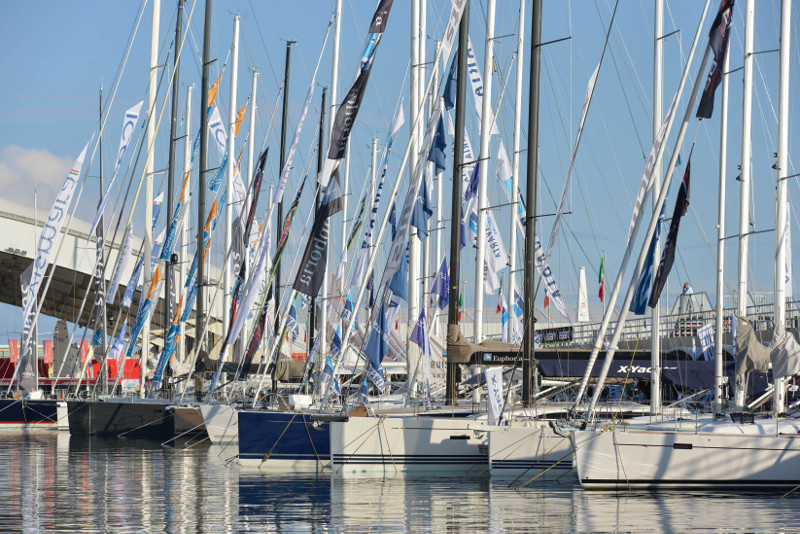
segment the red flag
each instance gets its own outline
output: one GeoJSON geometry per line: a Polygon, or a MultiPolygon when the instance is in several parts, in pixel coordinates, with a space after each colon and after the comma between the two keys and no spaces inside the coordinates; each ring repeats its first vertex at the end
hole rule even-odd
{"type": "Polygon", "coordinates": [[[501,306],[501,302],[502,301],[498,300],[498,304],[497,306],[496,313],[500,314],[502,311],[501,306]]]}
{"type": "Polygon", "coordinates": [[[9,343],[10,363],[15,365],[18,361],[18,354],[19,340],[15,339],[9,339],[9,343]]]}
{"type": "Polygon", "coordinates": [[[549,305],[549,295],[547,294],[545,294],[544,303],[544,308],[547,308],[549,305]]]}
{"type": "Polygon", "coordinates": [[[399,318],[396,319],[395,329],[398,330],[399,330],[399,318]]]}
{"type": "Polygon", "coordinates": [[[46,365],[51,365],[53,362],[53,340],[43,340],[43,351],[44,355],[43,362],[46,365]]]}
{"type": "Polygon", "coordinates": [[[605,301],[604,300],[604,281],[601,281],[600,284],[599,291],[598,295],[601,302],[605,301]]]}
{"type": "Polygon", "coordinates": [[[80,359],[82,365],[85,361],[89,351],[89,345],[88,340],[83,340],[81,344],[80,351],[80,359]]]}

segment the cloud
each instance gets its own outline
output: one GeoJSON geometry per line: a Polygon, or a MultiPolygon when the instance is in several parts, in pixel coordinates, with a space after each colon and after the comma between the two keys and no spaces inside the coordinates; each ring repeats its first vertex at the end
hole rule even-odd
{"type": "Polygon", "coordinates": [[[56,156],[45,149],[32,149],[11,145],[0,148],[0,188],[3,192],[3,199],[29,207],[34,207],[34,190],[38,192],[36,202],[39,209],[47,209],[52,203],[58,190],[71,169],[73,162],[69,157],[63,158],[56,156]]]}

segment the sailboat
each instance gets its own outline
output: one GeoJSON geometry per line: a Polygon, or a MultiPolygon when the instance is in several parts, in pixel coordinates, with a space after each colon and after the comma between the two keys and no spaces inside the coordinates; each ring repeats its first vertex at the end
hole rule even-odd
{"type": "MultiPolygon", "coordinates": [[[[742,199],[740,246],[740,299],[738,313],[736,414],[700,417],[688,421],[643,425],[632,425],[628,428],[589,428],[576,430],[573,434],[576,467],[581,484],[586,488],[675,487],[795,487],[800,476],[800,426],[793,418],[783,418],[783,376],[796,374],[800,350],[792,334],[785,333],[783,310],[785,305],[784,268],[785,247],[785,178],[788,160],[788,87],[791,2],[783,1],[781,12],[778,153],[778,200],[776,204],[775,331],[770,349],[762,345],[756,339],[749,323],[744,316],[746,288],[747,234],[748,185],[750,162],[750,118],[752,97],[753,39],[755,2],[748,0],[745,5],[745,75],[742,182],[742,199]],[[766,369],[770,358],[775,375],[774,415],[765,419],[743,412],[746,382],[741,378],[748,369],[766,369]]],[[[722,113],[727,113],[727,77],[723,76],[722,113]]],[[[732,8],[733,2],[723,2],[723,8],[732,8]]],[[[724,144],[726,130],[723,118],[722,139],[724,144]]]]}

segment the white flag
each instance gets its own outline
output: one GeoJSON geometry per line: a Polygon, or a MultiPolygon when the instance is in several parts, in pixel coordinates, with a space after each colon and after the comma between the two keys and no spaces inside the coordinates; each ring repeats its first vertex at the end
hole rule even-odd
{"type": "Polygon", "coordinates": [[[503,424],[504,395],[503,392],[503,367],[487,367],[484,372],[486,380],[487,389],[488,417],[488,424],[495,426],[503,424]]]}
{"type": "Polygon", "coordinates": [[[129,227],[117,266],[116,271],[109,287],[106,299],[106,304],[113,304],[121,280],[122,272],[126,269],[132,254],[132,228],[129,227]]]}
{"type": "Polygon", "coordinates": [[[102,199],[91,228],[88,233],[87,244],[93,235],[101,217],[109,196],[110,191],[116,178],[123,158],[131,139],[136,124],[138,120],[143,101],[140,102],[125,112],[120,141],[114,172],[102,199]]]}
{"type": "MultiPolygon", "coordinates": [[[[484,90],[481,67],[478,64],[471,42],[471,38],[468,38],[467,66],[468,76],[471,82],[478,122],[480,125],[482,122],[482,101],[484,90]]],[[[495,119],[490,105],[490,113],[489,122],[491,125],[490,135],[497,135],[498,131],[495,119]]]]}
{"type": "MultiPolygon", "coordinates": [[[[39,289],[53,253],[57,246],[58,237],[64,222],[65,217],[73,198],[80,176],[87,150],[92,140],[90,140],[84,147],[74,164],[57,195],[39,238],[31,278],[26,291],[27,298],[23,311],[23,332],[30,334],[35,316],[34,306],[36,302],[39,289]]],[[[23,348],[26,342],[25,335],[23,335],[23,348]]]]}

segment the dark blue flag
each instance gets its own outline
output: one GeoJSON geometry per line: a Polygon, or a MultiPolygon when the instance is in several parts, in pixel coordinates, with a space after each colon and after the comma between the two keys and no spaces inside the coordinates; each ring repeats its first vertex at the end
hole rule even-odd
{"type": "Polygon", "coordinates": [[[633,300],[630,307],[630,311],[637,315],[644,315],[646,310],[650,292],[653,268],[656,251],[656,245],[659,238],[665,215],[665,205],[662,208],[653,238],[647,253],[647,257],[635,291],[633,300]]]}
{"type": "Polygon", "coordinates": [[[445,256],[438,271],[431,289],[432,294],[438,295],[438,305],[439,309],[443,309],[447,307],[449,302],[449,277],[446,256],[445,256]]]}
{"type": "Polygon", "coordinates": [[[456,92],[458,53],[456,52],[453,57],[449,71],[447,80],[444,87],[443,93],[444,103],[447,110],[453,109],[455,105],[457,90],[456,92]]]}

